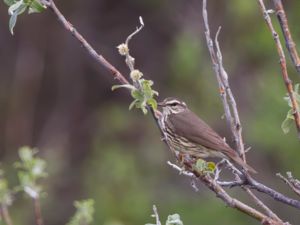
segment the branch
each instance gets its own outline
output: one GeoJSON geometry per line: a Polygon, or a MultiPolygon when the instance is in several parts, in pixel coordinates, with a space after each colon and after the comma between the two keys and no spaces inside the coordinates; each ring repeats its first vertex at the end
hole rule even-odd
{"type": "Polygon", "coordinates": [[[13,225],[9,212],[6,205],[5,204],[1,204],[1,210],[0,208],[1,212],[1,216],[3,219],[6,225],[13,225]]]}
{"type": "Polygon", "coordinates": [[[40,202],[39,197],[33,199],[34,203],[34,209],[35,213],[36,225],[43,225],[43,221],[42,216],[40,202]]]}
{"type": "Polygon", "coordinates": [[[217,79],[219,87],[219,91],[220,95],[223,105],[227,122],[231,129],[237,149],[240,155],[245,162],[245,152],[241,134],[242,130],[238,113],[236,107],[236,103],[229,85],[228,76],[222,64],[222,56],[217,39],[220,31],[219,27],[215,40],[217,51],[215,51],[213,42],[210,36],[210,32],[207,13],[207,1],[203,0],[203,7],[202,11],[205,30],[205,35],[208,48],[213,66],[217,79]]]}
{"type": "Polygon", "coordinates": [[[153,213],[154,211],[153,217],[155,217],[156,221],[156,225],[161,225],[160,218],[159,220],[159,215],[157,209],[157,208],[154,204],[153,206],[153,213]]]}
{"type": "Polygon", "coordinates": [[[270,32],[271,32],[276,45],[277,51],[279,56],[282,75],[288,94],[291,101],[293,112],[294,119],[298,134],[298,138],[300,139],[300,118],[298,104],[295,97],[293,89],[293,85],[288,75],[286,61],[283,49],[280,41],[279,36],[275,30],[268,12],[264,4],[263,0],[258,0],[259,5],[266,23],[270,32]]]}
{"type": "Polygon", "coordinates": [[[300,59],[297,51],[295,42],[294,42],[291,34],[289,29],[287,17],[281,0],[273,0],[273,1],[275,8],[277,17],[282,30],[283,35],[285,39],[286,44],[286,48],[287,48],[292,61],[298,73],[300,73],[300,59]]]}
{"type": "Polygon", "coordinates": [[[52,10],[52,11],[57,17],[62,26],[73,35],[76,40],[80,42],[80,44],[84,47],[91,57],[95,59],[98,63],[108,70],[114,78],[118,80],[121,84],[129,84],[128,80],[122,75],[120,71],[119,71],[109,62],[100,54],[97,53],[92,47],[84,38],[74,27],[70,22],[66,20],[66,19],[56,6],[53,0],[43,0],[42,3],[52,10]]]}
{"type": "Polygon", "coordinates": [[[280,173],[276,174],[279,178],[285,182],[299,197],[300,195],[300,181],[296,179],[293,177],[291,172],[287,172],[287,178],[281,175],[280,173]]]}
{"type": "Polygon", "coordinates": [[[177,170],[181,174],[185,175],[189,177],[193,177],[197,178],[202,181],[203,184],[216,194],[217,197],[224,201],[226,205],[232,208],[234,208],[254,218],[259,221],[263,224],[268,225],[279,225],[279,224],[283,225],[283,223],[280,223],[272,219],[255,209],[236,199],[231,197],[221,186],[210,177],[207,175],[202,174],[192,168],[192,165],[188,162],[185,161],[184,164],[189,172],[187,172],[176,165],[169,162],[168,163],[171,167],[177,170]]]}

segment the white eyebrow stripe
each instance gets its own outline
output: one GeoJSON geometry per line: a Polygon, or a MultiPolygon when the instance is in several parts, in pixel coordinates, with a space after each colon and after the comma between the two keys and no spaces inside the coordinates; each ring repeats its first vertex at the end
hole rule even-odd
{"type": "Polygon", "coordinates": [[[168,104],[172,104],[176,103],[180,104],[181,103],[177,100],[172,100],[168,102],[168,104]]]}

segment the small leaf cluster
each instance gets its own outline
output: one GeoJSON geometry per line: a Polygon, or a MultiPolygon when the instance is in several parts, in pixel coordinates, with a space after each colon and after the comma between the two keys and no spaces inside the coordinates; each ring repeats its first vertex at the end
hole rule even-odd
{"type": "MultiPolygon", "coordinates": [[[[180,220],[180,215],[178,214],[172,214],[174,215],[169,215],[166,221],[165,225],[184,225],[181,219],[180,220]]],[[[144,225],[157,225],[159,224],[154,224],[147,223],[147,224],[144,225]]]]}
{"type": "Polygon", "coordinates": [[[87,225],[93,222],[94,206],[94,200],[92,199],[86,199],[88,200],[76,201],[75,201],[74,205],[76,209],[77,209],[75,214],[67,225],[80,225],[84,224],[87,225]]]}
{"type": "MultiPolygon", "coordinates": [[[[290,130],[291,127],[294,120],[294,115],[293,117],[294,111],[292,108],[292,104],[291,100],[289,96],[287,96],[283,98],[285,99],[283,100],[287,101],[288,104],[291,108],[287,113],[285,120],[282,122],[281,127],[284,133],[287,134],[290,130]]],[[[296,84],[294,88],[294,89],[293,93],[296,100],[298,104],[299,105],[300,105],[300,101],[299,86],[300,84],[296,84]]],[[[298,111],[300,110],[298,109],[297,109],[298,111]]]]}
{"type": "Polygon", "coordinates": [[[133,70],[130,75],[131,78],[136,85],[127,84],[121,85],[116,85],[112,86],[112,90],[114,90],[118,88],[125,88],[129,89],[134,100],[132,102],[129,107],[129,111],[130,110],[134,107],[141,109],[144,114],[147,114],[148,110],[147,111],[147,106],[148,106],[152,107],[155,111],[157,108],[157,103],[153,96],[157,95],[158,97],[158,92],[152,89],[153,83],[153,81],[142,78],[143,74],[138,70],[133,70]]]}
{"type": "Polygon", "coordinates": [[[25,12],[27,9],[28,13],[28,14],[35,13],[39,13],[45,10],[45,6],[38,0],[4,0],[4,4],[5,3],[9,6],[8,10],[8,14],[10,15],[9,25],[9,29],[12,35],[14,34],[14,31],[13,31],[17,21],[17,17],[21,14],[25,12]]]}
{"type": "Polygon", "coordinates": [[[4,177],[4,171],[0,169],[0,204],[3,205],[7,206],[11,205],[13,200],[12,197],[12,191],[9,189],[7,180],[4,177]]]}
{"type": "Polygon", "coordinates": [[[42,178],[46,177],[47,173],[45,172],[46,166],[46,162],[42,159],[35,156],[37,152],[37,150],[36,149],[32,149],[28,147],[22,147],[19,151],[19,153],[20,161],[16,162],[15,165],[16,168],[19,169],[18,174],[19,181],[20,183],[19,190],[23,191],[32,198],[35,199],[39,197],[42,191],[42,189],[40,185],[38,185],[38,181],[42,178]]]}
{"type": "Polygon", "coordinates": [[[193,168],[201,173],[214,173],[214,172],[216,168],[216,166],[214,162],[206,162],[206,161],[202,159],[198,159],[195,166],[194,167],[196,168],[193,168]]]}

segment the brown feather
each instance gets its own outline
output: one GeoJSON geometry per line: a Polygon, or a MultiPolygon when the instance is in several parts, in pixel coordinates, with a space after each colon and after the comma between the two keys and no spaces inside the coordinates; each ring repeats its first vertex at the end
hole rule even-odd
{"type": "Polygon", "coordinates": [[[208,149],[222,153],[229,158],[245,169],[253,173],[256,173],[256,171],[244,162],[232,148],[208,125],[190,110],[186,109],[185,111],[175,114],[169,114],[169,120],[171,124],[169,124],[170,129],[177,134],[187,139],[191,142],[205,147],[208,149]]]}

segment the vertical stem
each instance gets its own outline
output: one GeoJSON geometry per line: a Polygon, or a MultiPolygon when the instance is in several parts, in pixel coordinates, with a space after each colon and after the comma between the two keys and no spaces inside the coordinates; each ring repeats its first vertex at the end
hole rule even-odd
{"type": "Polygon", "coordinates": [[[1,216],[2,216],[4,221],[6,224],[7,225],[13,225],[9,212],[6,205],[2,204],[1,207],[1,216]]]}
{"type": "Polygon", "coordinates": [[[40,202],[39,197],[35,198],[34,199],[34,207],[36,222],[37,225],[43,225],[43,221],[42,216],[40,202]]]}
{"type": "Polygon", "coordinates": [[[292,80],[289,77],[287,70],[286,60],[282,46],[279,37],[278,33],[276,32],[271,20],[271,19],[265,6],[263,0],[258,0],[263,16],[266,22],[267,26],[271,33],[275,42],[280,61],[281,70],[283,79],[290,99],[292,106],[295,123],[298,133],[298,137],[300,140],[300,117],[298,104],[295,97],[294,93],[292,80]]]}

